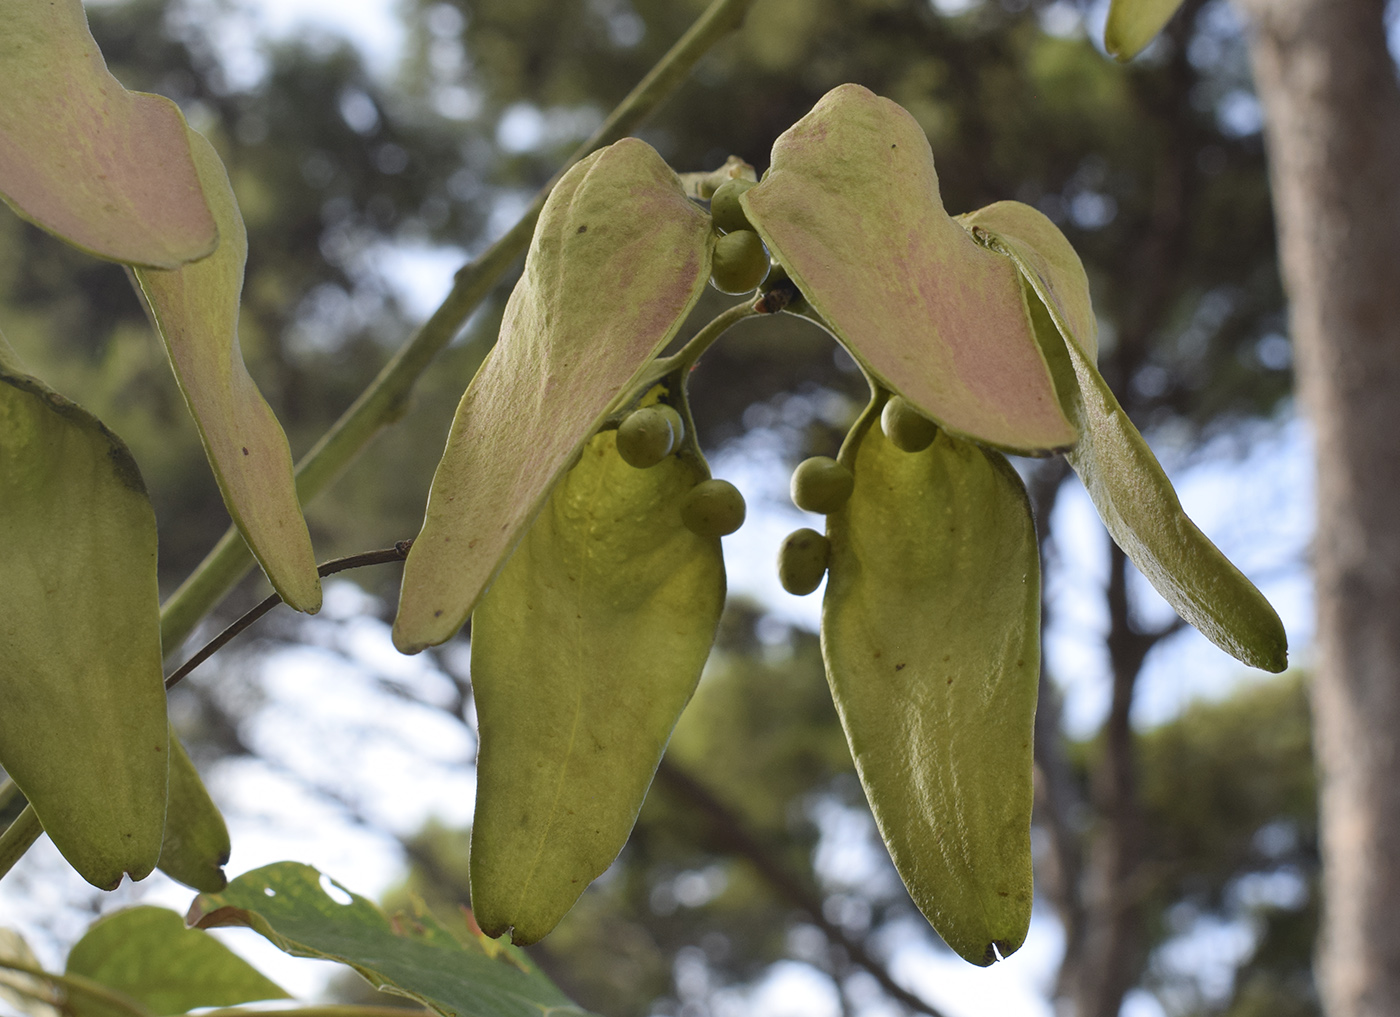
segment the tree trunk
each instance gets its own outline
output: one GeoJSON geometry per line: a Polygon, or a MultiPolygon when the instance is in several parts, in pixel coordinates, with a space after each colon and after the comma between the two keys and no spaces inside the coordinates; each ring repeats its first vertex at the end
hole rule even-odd
{"type": "Polygon", "coordinates": [[[1324,1006],[1331,1017],[1392,1017],[1400,1012],[1400,753],[1400,387],[1400,90],[1383,31],[1384,0],[1239,0],[1252,21],[1251,54],[1258,93],[1263,105],[1284,280],[1288,292],[1299,390],[1314,426],[1318,470],[1318,519],[1315,554],[1318,613],[1318,663],[1313,695],[1320,780],[1321,840],[1324,863],[1324,917],[1316,964],[1324,1006]]]}

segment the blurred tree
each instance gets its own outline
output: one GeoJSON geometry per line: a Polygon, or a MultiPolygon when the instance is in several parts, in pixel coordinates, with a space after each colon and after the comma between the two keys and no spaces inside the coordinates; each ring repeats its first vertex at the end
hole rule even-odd
{"type": "Polygon", "coordinates": [[[1400,713],[1400,533],[1395,506],[1400,494],[1400,460],[1394,438],[1393,409],[1400,386],[1400,262],[1396,226],[1400,219],[1400,85],[1385,33],[1394,9],[1380,0],[1244,2],[1252,24],[1252,58],[1266,119],[1274,200],[1282,231],[1281,260],[1290,295],[1291,322],[1299,353],[1300,387],[1316,433],[1319,532],[1315,550],[1319,660],[1315,697],[1327,902],[1317,962],[1327,1011],[1335,1017],[1368,1017],[1400,1011],[1400,931],[1393,917],[1400,898],[1400,763],[1395,735],[1400,713]]]}

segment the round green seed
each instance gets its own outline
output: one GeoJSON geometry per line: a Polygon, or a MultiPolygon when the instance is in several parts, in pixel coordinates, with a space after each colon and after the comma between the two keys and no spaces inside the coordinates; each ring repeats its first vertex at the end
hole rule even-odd
{"type": "Polygon", "coordinates": [[[802,528],[788,535],[780,547],[778,558],[778,569],[780,581],[786,591],[797,596],[805,596],[816,590],[827,570],[830,556],[830,542],[827,537],[810,528],[802,528]]]}
{"type": "Polygon", "coordinates": [[[732,533],[739,529],[745,519],[746,509],[743,497],[734,485],[724,480],[710,479],[697,484],[685,497],[680,510],[683,523],[689,530],[702,537],[721,537],[732,533]]]}
{"type": "MultiPolygon", "coordinates": [[[[624,461],[635,468],[644,469],[657,465],[669,455],[678,442],[672,422],[661,406],[649,406],[636,410],[625,417],[617,428],[616,443],[617,449],[624,461]]],[[[673,409],[664,407],[674,414],[673,409]]]]}
{"type": "Polygon", "coordinates": [[[711,197],[711,214],[714,227],[725,233],[752,229],[739,200],[742,194],[756,184],[752,181],[735,179],[727,181],[716,189],[711,197]]]}
{"type": "Polygon", "coordinates": [[[884,406],[881,416],[881,428],[891,443],[904,452],[913,453],[922,451],[931,445],[938,432],[937,425],[926,417],[904,398],[896,395],[891,397],[884,406]]]}
{"type": "Polygon", "coordinates": [[[714,250],[711,281],[719,291],[730,294],[740,294],[752,291],[760,284],[768,273],[770,261],[758,234],[750,230],[738,230],[718,238],[714,250]]]}
{"type": "Polygon", "coordinates": [[[844,505],[853,491],[854,479],[851,471],[834,459],[824,456],[808,458],[800,463],[792,475],[790,490],[793,503],[801,510],[825,514],[836,511],[844,505]]]}
{"type": "Polygon", "coordinates": [[[662,413],[670,424],[673,436],[672,447],[671,451],[678,449],[684,440],[685,432],[684,420],[678,410],[668,404],[656,403],[653,407],[662,413]]]}

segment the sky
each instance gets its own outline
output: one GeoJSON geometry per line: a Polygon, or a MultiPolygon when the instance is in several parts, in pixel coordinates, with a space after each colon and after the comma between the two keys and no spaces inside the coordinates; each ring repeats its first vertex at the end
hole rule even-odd
{"type": "MultiPolygon", "coordinates": [[[[431,703],[451,698],[450,682],[424,658],[397,655],[370,599],[350,582],[327,583],[325,610],[307,625],[307,645],[265,658],[252,681],[266,700],[250,720],[246,736],[268,759],[230,761],[207,776],[230,822],[235,847],[230,875],[288,857],[315,865],[358,893],[375,897],[399,878],[403,861],[396,842],[368,826],[408,835],[432,817],[458,827],[471,821],[475,739],[470,725],[393,693],[395,687],[431,703]],[[339,807],[307,791],[307,784],[322,784],[346,800],[339,807]]],[[[1175,459],[1169,436],[1157,446],[1190,515],[1263,590],[1284,618],[1298,663],[1310,659],[1312,592],[1302,565],[1313,524],[1310,449],[1305,427],[1290,411],[1261,426],[1243,453],[1220,447],[1190,463],[1175,459]]],[[[787,498],[785,431],[824,411],[818,400],[786,397],[760,412],[761,425],[712,456],[713,471],[738,485],[750,508],[749,522],[724,543],[731,592],[766,604],[777,622],[816,630],[822,591],[801,599],[782,592],[773,552],[787,531],[821,521],[798,511],[787,498]]],[[[1045,643],[1048,660],[1064,689],[1066,724],[1075,736],[1093,731],[1107,710],[1107,665],[1096,637],[1107,621],[1096,594],[1108,564],[1101,526],[1083,490],[1073,483],[1055,510],[1060,543],[1046,579],[1058,605],[1045,643]]],[[[1007,961],[984,970],[921,947],[892,949],[894,976],[954,1017],[1050,1017],[1045,995],[1064,947],[1058,922],[1038,910],[1024,948],[1007,961]]],[[[214,0],[188,0],[190,9],[217,18],[227,69],[233,81],[254,81],[261,72],[260,40],[321,32],[345,35],[364,52],[373,73],[391,75],[404,37],[391,0],[244,0],[215,14],[214,0]]],[[[1221,697],[1249,674],[1189,628],[1155,648],[1146,666],[1133,719],[1144,726],[1170,719],[1195,697],[1221,697]]],[[[76,938],[90,914],[62,911],[65,903],[92,896],[44,839],[0,887],[5,922],[58,933],[32,932],[41,960],[59,964],[62,940],[76,938]]],[[[832,986],[799,963],[781,965],[749,993],[721,1002],[716,1016],[821,1017],[840,1014],[832,986]]],[[[389,276],[401,286],[409,309],[425,317],[445,293],[464,254],[453,248],[402,247],[382,251],[389,276]]],[[[315,994],[335,966],[287,958],[251,932],[229,930],[224,938],[295,993],[315,994]]],[[[828,864],[857,872],[870,863],[868,821],[831,812],[819,822],[828,864]]],[[[102,911],[141,902],[186,909],[191,892],[159,876],[104,897],[102,911]]],[[[1238,943],[1237,930],[1207,930],[1182,946],[1183,961],[1209,975],[1238,943]]],[[[1135,994],[1123,1017],[1159,1017],[1162,1009],[1146,994],[1135,994]]],[[[1144,614],[1162,621],[1170,610],[1143,582],[1144,614]]],[[[1075,31],[1065,4],[1050,12],[1060,31],[1075,31]]],[[[962,0],[937,0],[941,8],[957,7],[962,0]]]]}

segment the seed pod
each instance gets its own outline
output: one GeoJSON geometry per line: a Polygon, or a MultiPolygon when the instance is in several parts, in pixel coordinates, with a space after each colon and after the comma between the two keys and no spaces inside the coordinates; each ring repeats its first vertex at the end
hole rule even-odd
{"type": "MultiPolygon", "coordinates": [[[[671,421],[661,406],[648,406],[636,410],[623,419],[617,430],[616,443],[617,451],[626,463],[636,468],[645,469],[657,465],[672,452],[679,440],[671,421]]],[[[672,409],[671,413],[679,421],[679,415],[672,409]]]]}
{"type": "Polygon", "coordinates": [[[756,184],[752,181],[744,180],[730,180],[718,187],[711,197],[711,215],[715,228],[725,233],[747,230],[753,230],[739,201],[741,195],[756,184]]]}
{"type": "Polygon", "coordinates": [[[792,475],[790,489],[792,500],[797,507],[805,511],[827,514],[840,508],[851,495],[854,485],[854,478],[850,470],[830,457],[820,456],[807,459],[800,463],[792,475]]]}
{"type": "Polygon", "coordinates": [[[737,531],[744,522],[746,509],[743,497],[734,485],[725,480],[711,479],[697,484],[688,494],[680,509],[682,520],[688,529],[700,536],[707,537],[721,537],[737,531]]]}
{"type": "Polygon", "coordinates": [[[711,282],[719,291],[730,294],[740,294],[752,291],[761,283],[769,271],[770,263],[762,242],[757,233],[749,230],[739,230],[720,237],[716,242],[713,258],[711,282]]]}
{"type": "Polygon", "coordinates": [[[909,454],[924,451],[933,441],[938,431],[937,425],[922,414],[901,396],[895,395],[887,401],[881,415],[881,427],[889,441],[897,448],[909,454]]]}
{"type": "Polygon", "coordinates": [[[797,596],[805,596],[816,590],[826,572],[830,556],[830,543],[827,537],[810,528],[802,528],[788,535],[780,547],[778,558],[778,569],[780,581],[786,591],[797,596]]]}
{"type": "Polygon", "coordinates": [[[1024,485],[1001,455],[941,431],[929,449],[917,456],[899,452],[868,417],[857,423],[851,457],[857,486],[845,507],[827,518],[831,555],[822,611],[822,649],[833,696],[877,825],[912,898],[948,945],[973,964],[987,965],[1020,947],[1029,925],[1032,895],[1030,824],[1033,795],[1032,739],[1039,668],[1040,583],[1036,537],[1024,485]]]}
{"type": "Polygon", "coordinates": [[[705,475],[699,457],[671,456],[647,471],[630,468],[612,450],[615,432],[602,431],[586,445],[580,466],[560,482],[472,616],[472,673],[480,736],[477,795],[470,861],[472,907],[479,926],[492,936],[509,930],[516,944],[532,943],[550,932],[592,881],[609,867],[628,838],[675,722],[694,691],[714,637],[724,599],[724,571],[719,540],[697,537],[684,526],[679,509],[705,475]]]}

